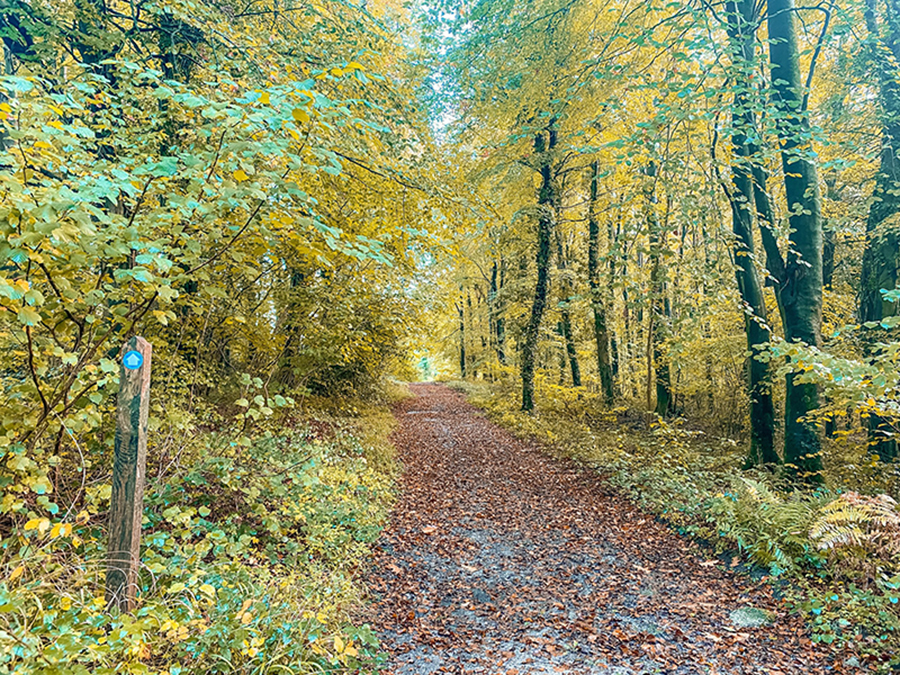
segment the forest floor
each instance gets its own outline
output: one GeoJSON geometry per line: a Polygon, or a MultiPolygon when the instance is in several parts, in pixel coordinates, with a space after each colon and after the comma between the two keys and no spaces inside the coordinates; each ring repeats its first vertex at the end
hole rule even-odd
{"type": "Polygon", "coordinates": [[[799,673],[852,672],[811,643],[801,617],[791,616],[767,583],[727,571],[695,544],[679,536],[613,492],[598,475],[567,460],[551,457],[535,444],[516,438],[487,420],[457,392],[441,385],[412,385],[413,396],[394,407],[399,425],[393,437],[404,471],[399,502],[379,543],[367,579],[373,600],[369,612],[389,659],[390,675],[428,675],[435,673],[510,675],[554,673],[625,675],[641,673],[799,673]]]}

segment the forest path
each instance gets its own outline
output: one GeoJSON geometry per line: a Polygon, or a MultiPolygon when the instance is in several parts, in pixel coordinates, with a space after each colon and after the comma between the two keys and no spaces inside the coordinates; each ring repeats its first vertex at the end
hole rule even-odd
{"type": "MultiPolygon", "coordinates": [[[[462,395],[442,385],[412,385],[414,396],[399,403],[394,411],[400,423],[393,436],[404,470],[401,498],[379,543],[367,582],[373,595],[372,620],[390,659],[391,675],[429,675],[433,673],[473,673],[516,675],[554,673],[628,675],[634,673],[793,673],[838,672],[808,640],[801,620],[788,616],[767,585],[735,576],[704,560],[698,548],[608,490],[597,475],[542,453],[535,445],[512,436],[483,417],[462,395]],[[748,607],[773,613],[774,623],[757,627],[737,626],[734,611],[748,607]]],[[[742,612],[752,621],[755,612],[742,612]]]]}

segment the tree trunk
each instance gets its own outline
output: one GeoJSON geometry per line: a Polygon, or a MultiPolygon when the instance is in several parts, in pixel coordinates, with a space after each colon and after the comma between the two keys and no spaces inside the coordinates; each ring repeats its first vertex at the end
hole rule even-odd
{"type": "Polygon", "coordinates": [[[457,305],[459,324],[459,364],[461,376],[464,380],[467,375],[467,362],[465,342],[465,325],[464,306],[460,301],[457,305]]]}
{"type": "MultiPolygon", "coordinates": [[[[790,223],[789,248],[780,279],[780,296],[786,339],[817,347],[821,344],[823,277],[822,271],[823,233],[817,170],[811,154],[809,121],[803,106],[803,81],[801,77],[794,0],[769,0],[767,20],[771,69],[772,101],[776,119],[776,131],[780,142],[785,191],[790,223]]],[[[811,482],[822,482],[821,442],[815,425],[807,416],[820,406],[817,384],[802,381],[802,376],[791,372],[787,377],[784,462],[789,476],[811,482]]]]}
{"type": "MultiPolygon", "coordinates": [[[[496,348],[498,360],[501,365],[506,365],[505,336],[505,318],[503,315],[503,308],[499,306],[499,299],[498,301],[497,314],[495,322],[496,338],[496,348]]],[[[500,265],[500,270],[498,290],[498,296],[505,286],[506,268],[506,260],[501,256],[500,265]]]]}
{"type": "Polygon", "coordinates": [[[541,181],[538,197],[539,214],[538,219],[536,266],[537,277],[529,322],[526,329],[525,342],[522,352],[522,410],[531,412],[535,407],[534,395],[534,383],[535,361],[539,338],[541,322],[546,305],[548,292],[552,237],[558,206],[558,197],[555,178],[553,174],[552,157],[557,141],[555,122],[551,121],[548,130],[537,135],[534,144],[535,154],[538,158],[541,181]]]}
{"type": "Polygon", "coordinates": [[[559,386],[563,386],[566,384],[567,362],[566,337],[566,330],[563,324],[562,320],[557,322],[557,334],[563,343],[559,350],[558,355],[559,370],[558,383],[559,386]]]}
{"type": "MultiPolygon", "coordinates": [[[[645,193],[647,200],[647,221],[651,260],[650,293],[651,297],[650,322],[648,341],[648,357],[652,357],[652,364],[656,377],[656,400],[655,411],[661,417],[671,416],[674,412],[674,400],[672,394],[669,362],[663,348],[669,336],[669,319],[667,305],[665,301],[665,269],[662,260],[662,251],[665,246],[665,233],[661,231],[655,209],[656,202],[655,185],[658,168],[654,161],[647,168],[647,182],[645,193]]],[[[648,408],[649,404],[649,367],[648,369],[648,408]]]]}
{"type": "MultiPolygon", "coordinates": [[[[612,319],[615,315],[616,256],[614,254],[614,249],[621,230],[621,224],[618,220],[615,226],[611,220],[608,225],[608,241],[607,250],[608,262],[607,297],[608,303],[606,307],[608,319],[612,319]]],[[[607,321],[607,329],[609,333],[612,377],[612,388],[614,397],[621,388],[621,370],[620,366],[622,357],[620,353],[619,341],[614,330],[610,330],[610,325],[607,321]]],[[[613,320],[612,327],[616,326],[613,320]]],[[[623,353],[625,348],[623,344],[623,353]]]]}
{"type": "Polygon", "coordinates": [[[557,267],[561,274],[562,280],[560,286],[566,293],[560,308],[561,315],[560,326],[560,331],[565,343],[565,351],[571,373],[573,386],[579,388],[582,384],[580,370],[572,325],[571,316],[568,305],[573,294],[572,284],[566,275],[567,267],[567,262],[561,236],[557,228],[556,233],[557,259],[557,267]]]}
{"type": "Polygon", "coordinates": [[[746,463],[747,467],[779,463],[779,458],[775,448],[775,415],[771,389],[772,382],[770,362],[758,359],[771,339],[762,287],[755,263],[755,250],[752,232],[753,183],[748,155],[747,133],[752,133],[755,122],[749,100],[750,81],[755,53],[755,24],[753,18],[753,0],[737,0],[727,5],[728,26],[737,74],[737,90],[734,97],[731,188],[725,188],[731,207],[734,238],[735,275],[744,308],[744,320],[748,349],[747,372],[750,403],[750,419],[751,441],[746,463]]]}
{"type": "Polygon", "coordinates": [[[831,228],[824,230],[823,257],[823,287],[829,291],[833,290],[833,279],[835,267],[836,237],[836,232],[831,228]]]}
{"type": "MultiPolygon", "coordinates": [[[[466,355],[468,360],[466,369],[470,376],[476,379],[478,378],[478,359],[471,341],[466,350],[466,355]]],[[[477,340],[477,325],[473,325],[476,314],[473,310],[471,295],[471,291],[467,291],[466,298],[466,305],[468,310],[469,324],[469,340],[477,340]]]]}
{"type": "MultiPolygon", "coordinates": [[[[620,278],[624,280],[622,291],[623,313],[623,330],[622,351],[626,362],[628,374],[627,379],[630,384],[630,397],[636,400],[640,397],[639,358],[640,320],[633,321],[633,313],[630,304],[630,297],[627,284],[629,278],[629,261],[628,250],[620,237],[618,243],[621,254],[621,269],[620,278]]],[[[627,378],[623,375],[622,382],[627,378]]]]}
{"type": "MultiPolygon", "coordinates": [[[[498,311],[497,307],[498,301],[498,271],[499,266],[496,258],[492,263],[488,300],[488,329],[490,346],[493,348],[499,362],[500,350],[498,346],[496,323],[498,319],[498,311]]],[[[492,362],[491,371],[493,376],[494,367],[492,362]]]]}
{"type": "MultiPolygon", "coordinates": [[[[882,130],[880,163],[866,225],[866,244],[862,263],[859,298],[859,318],[861,322],[881,322],[884,318],[896,315],[900,309],[898,304],[885,301],[881,291],[897,288],[900,261],[900,236],[897,225],[891,221],[900,211],[900,124],[900,69],[896,66],[900,47],[900,30],[894,20],[882,21],[885,32],[881,33],[877,20],[875,0],[867,0],[865,17],[873,48],[872,59],[878,80],[882,130]]],[[[883,461],[893,461],[899,457],[896,431],[888,420],[872,414],[868,419],[870,449],[883,461]]],[[[884,335],[880,329],[869,329],[866,350],[868,356],[873,357],[884,335]]]]}
{"type": "Polygon", "coordinates": [[[593,327],[597,353],[598,371],[603,399],[608,408],[612,406],[614,399],[613,370],[610,358],[610,337],[607,325],[607,314],[600,284],[599,271],[599,224],[597,220],[596,207],[598,197],[599,163],[595,160],[591,166],[591,174],[589,208],[588,272],[594,323],[593,327]]]}

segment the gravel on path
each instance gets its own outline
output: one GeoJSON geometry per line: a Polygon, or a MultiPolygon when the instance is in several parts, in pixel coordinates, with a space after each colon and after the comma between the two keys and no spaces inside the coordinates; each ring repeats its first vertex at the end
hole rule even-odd
{"type": "Polygon", "coordinates": [[[789,615],[767,584],[732,574],[705,558],[700,549],[615,494],[596,474],[542,452],[535,444],[516,438],[483,417],[461,394],[439,384],[412,385],[414,396],[399,403],[395,410],[399,425],[393,436],[404,471],[399,502],[379,543],[366,579],[372,595],[370,618],[389,656],[389,675],[429,675],[437,673],[516,675],[568,673],[582,675],[801,673],[851,672],[811,643],[801,618],[789,615]],[[734,621],[744,614],[764,618],[760,621],[734,621]]]}

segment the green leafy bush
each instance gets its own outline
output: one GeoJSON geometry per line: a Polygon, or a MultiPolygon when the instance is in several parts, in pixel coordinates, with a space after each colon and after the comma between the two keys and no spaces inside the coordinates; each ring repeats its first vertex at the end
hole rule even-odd
{"type": "Polygon", "coordinates": [[[21,528],[2,542],[4,579],[0,584],[0,673],[102,673],[345,672],[378,664],[377,643],[369,628],[354,625],[347,614],[360,596],[354,573],[378,533],[392,498],[393,463],[384,439],[389,426],[387,413],[368,413],[369,438],[364,442],[331,420],[327,439],[309,437],[300,429],[288,436],[263,433],[246,445],[213,433],[197,438],[194,454],[181,460],[186,469],[169,473],[148,484],[143,535],[141,586],[137,609],[130,615],[108,612],[102,595],[106,538],[103,520],[109,499],[108,484],[87,486],[84,510],[76,514],[67,513],[54,522],[34,512],[21,528]]]}

